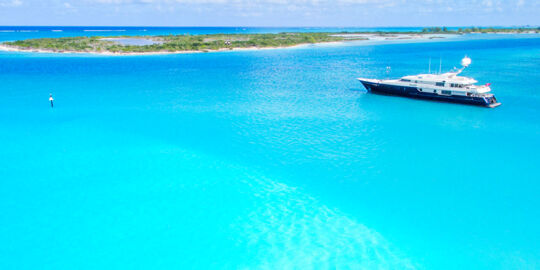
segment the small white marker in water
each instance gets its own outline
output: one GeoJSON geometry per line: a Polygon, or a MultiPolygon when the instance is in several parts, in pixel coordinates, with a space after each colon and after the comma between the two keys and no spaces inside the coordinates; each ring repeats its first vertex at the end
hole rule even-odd
{"type": "Polygon", "coordinates": [[[53,108],[53,100],[54,100],[52,96],[52,93],[50,93],[50,95],[49,100],[51,104],[51,108],[53,108]]]}

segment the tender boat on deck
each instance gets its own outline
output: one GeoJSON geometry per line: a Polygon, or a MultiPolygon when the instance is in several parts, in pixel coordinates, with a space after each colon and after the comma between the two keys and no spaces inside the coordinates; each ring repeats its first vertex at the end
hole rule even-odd
{"type": "Polygon", "coordinates": [[[466,57],[461,60],[462,68],[458,70],[441,74],[423,74],[411,76],[406,76],[396,80],[383,80],[359,78],[358,79],[368,91],[376,92],[386,94],[451,102],[491,107],[496,107],[501,105],[491,92],[490,84],[482,85],[474,85],[477,81],[468,77],[458,76],[463,70],[471,64],[471,59],[466,57]]]}

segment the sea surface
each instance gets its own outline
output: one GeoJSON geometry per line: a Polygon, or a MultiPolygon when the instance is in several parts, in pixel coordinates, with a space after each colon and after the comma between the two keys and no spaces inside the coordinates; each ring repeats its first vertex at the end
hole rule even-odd
{"type": "MultiPolygon", "coordinates": [[[[474,34],[445,39],[383,42],[355,42],[342,45],[319,45],[270,50],[145,56],[111,56],[0,52],[0,269],[495,269],[540,269],[540,35],[474,34]],[[454,68],[466,54],[473,64],[462,74],[490,84],[501,105],[495,109],[369,94],[354,78],[388,78],[427,72],[430,59],[432,72],[454,68]],[[49,92],[54,96],[54,109],[49,105],[49,92]]],[[[122,31],[86,31],[112,28],[20,27],[1,27],[0,40],[85,35],[127,35],[140,30],[115,28],[122,31]]],[[[145,28],[148,35],[171,33],[207,33],[284,32],[292,29],[256,28],[145,28]]]]}

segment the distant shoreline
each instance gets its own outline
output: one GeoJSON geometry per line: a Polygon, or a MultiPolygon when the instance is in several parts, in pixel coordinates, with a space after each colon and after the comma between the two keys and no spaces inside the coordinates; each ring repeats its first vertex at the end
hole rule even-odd
{"type": "MultiPolygon", "coordinates": [[[[207,53],[217,52],[236,51],[249,51],[262,50],[281,49],[299,47],[310,45],[313,43],[307,43],[305,44],[299,44],[291,46],[273,47],[253,47],[231,48],[215,50],[195,51],[167,51],[145,52],[104,52],[82,51],[58,51],[43,49],[30,49],[20,48],[9,46],[4,44],[0,44],[0,51],[20,52],[37,53],[69,54],[89,54],[111,56],[127,56],[134,55],[132,56],[145,55],[157,55],[180,54],[207,53]]],[[[318,44],[334,44],[345,43],[343,42],[326,42],[322,43],[315,43],[318,44]]]]}
{"type": "MultiPolygon", "coordinates": [[[[91,50],[54,49],[40,47],[24,47],[8,44],[10,43],[0,43],[0,51],[39,53],[78,54],[89,54],[113,56],[146,55],[186,54],[197,53],[206,53],[232,51],[246,51],[259,50],[280,49],[300,47],[312,45],[337,44],[341,44],[356,41],[385,41],[408,40],[424,40],[440,38],[446,38],[456,34],[447,34],[403,33],[329,33],[327,34],[333,41],[327,41],[298,43],[289,45],[275,46],[259,46],[237,47],[229,47],[214,49],[184,50],[168,51],[115,51],[107,50],[103,51],[91,50]]],[[[110,42],[111,39],[118,40],[124,39],[159,40],[159,36],[155,37],[143,36],[118,36],[113,38],[109,37],[99,37],[98,41],[104,40],[110,42]]],[[[145,47],[143,46],[125,46],[130,48],[145,47]]],[[[239,36],[243,34],[235,34],[235,36],[239,36]]]]}
{"type": "Polygon", "coordinates": [[[108,55],[113,56],[178,54],[252,50],[275,49],[289,48],[316,44],[343,43],[354,41],[384,41],[407,40],[422,40],[440,38],[445,38],[456,35],[488,33],[495,34],[518,34],[523,33],[527,34],[540,32],[540,28],[478,28],[474,27],[456,30],[449,30],[444,27],[436,27],[432,28],[425,28],[420,32],[386,32],[382,31],[376,32],[296,32],[272,34],[222,34],[186,35],[140,36],[111,36],[107,37],[95,36],[87,36],[31,39],[0,43],[0,50],[5,51],[43,53],[84,54],[108,55]]]}

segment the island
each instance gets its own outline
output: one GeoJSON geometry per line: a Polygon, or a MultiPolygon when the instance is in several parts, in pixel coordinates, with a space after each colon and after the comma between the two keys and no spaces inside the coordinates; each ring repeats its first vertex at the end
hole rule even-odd
{"type": "Polygon", "coordinates": [[[540,28],[479,28],[475,27],[450,30],[445,27],[433,27],[414,32],[387,32],[383,31],[369,32],[297,32],[270,34],[215,34],[193,35],[186,34],[182,35],[144,36],[116,36],[112,37],[90,36],[32,39],[4,42],[0,44],[0,49],[11,51],[22,51],[60,53],[92,53],[116,55],[177,53],[210,52],[229,50],[280,48],[311,44],[368,40],[426,39],[442,38],[446,35],[456,35],[474,33],[540,33],[540,28]]]}

